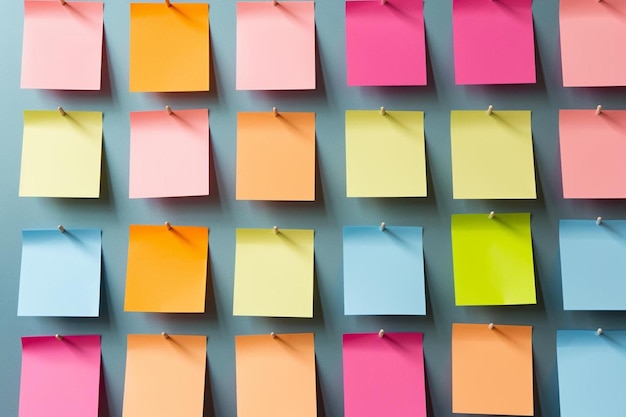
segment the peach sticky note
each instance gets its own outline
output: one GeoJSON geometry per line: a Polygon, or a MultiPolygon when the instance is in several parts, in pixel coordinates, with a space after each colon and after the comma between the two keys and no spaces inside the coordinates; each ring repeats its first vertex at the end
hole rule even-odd
{"type": "Polygon", "coordinates": [[[100,194],[101,161],[102,153],[102,112],[66,111],[64,116],[58,111],[24,111],[24,123],[19,195],[23,197],[57,197],[80,198],[98,198],[100,194]]]}
{"type": "Polygon", "coordinates": [[[209,91],[209,5],[171,2],[171,8],[163,1],[157,3],[130,3],[130,92],[164,92],[209,91]]]}
{"type": "Polygon", "coordinates": [[[103,2],[91,2],[67,1],[64,5],[57,1],[24,0],[24,21],[22,57],[21,88],[68,90],[101,90],[102,51],[103,45],[103,2]]]}
{"type": "Polygon", "coordinates": [[[313,333],[297,334],[282,334],[268,335],[235,336],[236,372],[237,406],[237,417],[317,417],[315,356],[313,333]]]}
{"type": "Polygon", "coordinates": [[[204,399],[206,363],[206,336],[176,335],[146,335],[130,334],[128,338],[128,344],[124,390],[123,411],[122,417],[168,417],[177,416],[200,417],[204,416],[204,399]]]}
{"type": "Polygon", "coordinates": [[[313,314],[314,230],[279,229],[275,232],[271,229],[236,229],[236,246],[233,315],[240,316],[297,317],[311,318],[313,314]]]}
{"type": "Polygon", "coordinates": [[[452,332],[452,413],[530,416],[534,415],[533,394],[532,337],[532,326],[516,326],[495,324],[492,329],[489,324],[465,324],[453,323],[452,332]]]}
{"type": "Polygon", "coordinates": [[[315,201],[315,113],[280,112],[276,117],[272,111],[263,113],[238,113],[237,127],[236,200],[315,201]]]}
{"type": "Polygon", "coordinates": [[[153,226],[131,225],[130,229],[124,310],[146,312],[185,312],[196,313],[205,311],[205,302],[208,256],[208,228],[172,225],[170,229],[165,225],[153,226]]]}
{"type": "Polygon", "coordinates": [[[313,1],[281,1],[275,6],[272,1],[252,2],[236,2],[237,33],[236,38],[236,90],[310,90],[316,88],[315,55],[315,26],[313,1]]]}

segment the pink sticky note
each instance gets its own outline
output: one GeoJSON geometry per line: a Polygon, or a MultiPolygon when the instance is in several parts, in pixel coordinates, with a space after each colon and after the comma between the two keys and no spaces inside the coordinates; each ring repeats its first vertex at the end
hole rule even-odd
{"type": "Polygon", "coordinates": [[[167,110],[139,112],[131,112],[130,117],[131,128],[130,145],[129,198],[200,196],[209,194],[209,118],[207,109],[183,110],[173,109],[171,116],[167,110]]]}
{"type": "Polygon", "coordinates": [[[31,337],[22,337],[22,361],[19,406],[19,417],[64,417],[71,416],[98,417],[99,392],[101,357],[101,344],[99,335],[65,336],[59,341],[53,336],[31,337]]]}
{"type": "Polygon", "coordinates": [[[314,1],[293,2],[281,1],[275,6],[270,0],[261,2],[237,2],[236,90],[307,90],[316,88],[315,71],[315,38],[314,1]]]}
{"type": "Polygon", "coordinates": [[[531,7],[533,0],[454,0],[453,8],[454,55],[456,84],[530,84],[536,82],[533,24],[531,7]]]}
{"type": "Polygon", "coordinates": [[[425,386],[423,350],[423,333],[387,333],[381,338],[377,332],[373,334],[344,334],[343,339],[344,401],[345,417],[413,416],[418,417],[426,417],[425,386]]]}
{"type": "Polygon", "coordinates": [[[426,85],[426,59],[423,0],[388,0],[384,6],[380,0],[346,0],[346,34],[347,74],[349,86],[403,86],[426,85]]]}
{"type": "Polygon", "coordinates": [[[53,89],[64,90],[101,90],[101,76],[103,33],[103,2],[89,2],[67,1],[64,6],[58,1],[25,0],[22,60],[21,88],[53,89]]]}

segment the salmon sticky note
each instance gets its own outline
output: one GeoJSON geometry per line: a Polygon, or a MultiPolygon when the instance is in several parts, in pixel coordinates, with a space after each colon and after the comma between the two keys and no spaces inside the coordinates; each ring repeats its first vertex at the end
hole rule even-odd
{"type": "Polygon", "coordinates": [[[237,35],[236,40],[236,90],[311,90],[316,88],[315,32],[314,1],[281,2],[277,5],[267,1],[257,2],[236,2],[237,35]]]}
{"type": "Polygon", "coordinates": [[[103,45],[103,2],[89,2],[69,1],[64,5],[57,1],[24,0],[24,22],[22,54],[21,88],[65,90],[101,90],[102,51],[103,45]]]}
{"type": "Polygon", "coordinates": [[[130,149],[129,198],[200,196],[209,194],[209,118],[207,109],[177,110],[171,114],[164,110],[159,111],[131,112],[130,117],[131,128],[130,139],[130,149]]]}
{"type": "Polygon", "coordinates": [[[316,417],[317,413],[314,338],[312,332],[302,334],[277,334],[275,339],[268,335],[235,336],[236,372],[237,406],[237,417],[316,417]]]}
{"type": "Polygon", "coordinates": [[[170,335],[166,338],[161,335],[146,335],[130,334],[128,338],[128,344],[124,390],[123,411],[122,417],[167,417],[176,416],[203,417],[204,399],[206,364],[206,336],[170,335]]]}
{"type": "Polygon", "coordinates": [[[453,188],[454,199],[536,199],[536,191],[530,111],[495,111],[489,116],[486,111],[451,111],[451,141],[453,188]]]}
{"type": "Polygon", "coordinates": [[[236,229],[236,246],[233,315],[238,316],[297,317],[313,318],[314,240],[314,230],[281,229],[275,234],[272,229],[236,229]]]}
{"type": "Polygon", "coordinates": [[[130,229],[124,310],[144,312],[180,312],[197,313],[205,311],[205,301],[208,259],[208,229],[204,227],[197,227],[172,225],[170,230],[164,225],[154,226],[130,225],[130,229]]]}
{"type": "Polygon", "coordinates": [[[178,3],[173,1],[170,8],[165,2],[155,3],[130,3],[130,92],[166,92],[209,91],[209,4],[178,3]]]}
{"type": "Polygon", "coordinates": [[[101,343],[99,335],[88,335],[84,336],[64,336],[60,341],[53,336],[22,337],[22,358],[19,400],[19,417],[36,417],[56,415],[94,417],[99,416],[99,401],[101,366],[101,343]]]}
{"type": "Polygon", "coordinates": [[[452,248],[456,305],[513,305],[536,304],[535,281],[529,213],[504,214],[496,213],[493,220],[486,214],[460,214],[452,216],[452,248]]]}
{"type": "Polygon", "coordinates": [[[424,132],[424,112],[402,111],[386,111],[384,116],[378,111],[364,111],[348,110],[346,114],[346,176],[348,197],[423,197],[427,196],[426,166],[424,132]]]}
{"type": "Polygon", "coordinates": [[[280,112],[278,117],[271,112],[265,113],[238,113],[237,127],[236,200],[310,201],[315,201],[315,113],[280,112]]]}

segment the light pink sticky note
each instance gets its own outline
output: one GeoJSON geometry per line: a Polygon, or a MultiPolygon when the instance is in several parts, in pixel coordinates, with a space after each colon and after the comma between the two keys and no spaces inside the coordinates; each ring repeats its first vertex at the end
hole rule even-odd
{"type": "Polygon", "coordinates": [[[22,337],[22,362],[19,401],[19,417],[66,417],[71,416],[98,417],[101,352],[101,343],[99,334],[87,336],[65,336],[59,341],[54,336],[22,337]]]}
{"type": "Polygon", "coordinates": [[[103,34],[103,2],[89,2],[67,1],[64,6],[58,1],[24,0],[24,22],[22,56],[21,88],[69,90],[101,90],[101,77],[103,34]]]}
{"type": "Polygon", "coordinates": [[[316,88],[315,71],[315,38],[314,1],[293,2],[289,1],[281,1],[275,6],[271,0],[260,2],[237,2],[236,90],[308,90],[316,88]]]}
{"type": "Polygon", "coordinates": [[[423,333],[387,333],[381,338],[377,332],[373,334],[344,334],[343,339],[344,403],[345,417],[413,416],[418,417],[426,417],[425,385],[423,347],[423,333]]]}
{"type": "Polygon", "coordinates": [[[389,0],[383,5],[380,0],[346,0],[346,45],[348,86],[411,86],[426,85],[426,53],[423,8],[423,0],[389,0]]]}
{"type": "Polygon", "coordinates": [[[198,196],[209,195],[209,117],[207,109],[181,110],[173,109],[171,116],[167,110],[138,112],[131,112],[130,117],[131,130],[130,143],[129,198],[144,198],[198,196]]]}
{"type": "Polygon", "coordinates": [[[456,84],[530,84],[536,82],[533,24],[531,7],[533,0],[453,0],[454,55],[456,84]]]}

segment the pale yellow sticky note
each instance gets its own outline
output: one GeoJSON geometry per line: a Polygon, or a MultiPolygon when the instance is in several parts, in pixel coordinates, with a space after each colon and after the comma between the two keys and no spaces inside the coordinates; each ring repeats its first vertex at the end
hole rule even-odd
{"type": "Polygon", "coordinates": [[[296,317],[312,318],[313,314],[314,235],[314,230],[278,229],[277,234],[271,229],[236,229],[236,247],[233,314],[239,316],[296,317]]]}
{"type": "Polygon", "coordinates": [[[427,192],[424,128],[424,113],[415,111],[385,111],[383,115],[380,111],[362,111],[348,110],[345,117],[346,163],[347,197],[425,197],[427,192]]]}
{"type": "Polygon", "coordinates": [[[57,197],[80,198],[98,198],[100,193],[101,158],[102,150],[102,112],[66,111],[65,116],[58,111],[25,111],[19,195],[25,197],[57,197]]]}
{"type": "Polygon", "coordinates": [[[451,111],[451,142],[453,185],[453,195],[455,199],[536,199],[536,190],[531,127],[531,111],[495,111],[489,115],[485,109],[480,111],[451,111]]]}

